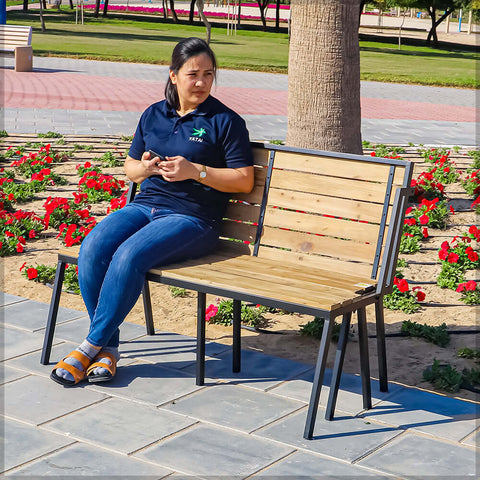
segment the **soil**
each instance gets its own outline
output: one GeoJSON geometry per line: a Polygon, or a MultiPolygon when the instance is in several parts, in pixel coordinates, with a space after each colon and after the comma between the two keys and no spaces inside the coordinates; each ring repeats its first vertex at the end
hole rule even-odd
{"type": "MultiPolygon", "coordinates": [[[[387,341],[387,356],[389,380],[401,384],[434,390],[430,384],[422,380],[422,373],[436,358],[442,363],[450,364],[460,371],[464,368],[480,367],[474,360],[457,358],[457,350],[464,347],[479,348],[478,306],[469,306],[459,301],[460,295],[452,290],[442,289],[436,285],[436,278],[441,269],[437,259],[437,251],[442,242],[467,231],[469,226],[478,223],[478,218],[470,207],[472,201],[458,183],[447,186],[449,202],[455,209],[456,214],[449,216],[449,224],[446,230],[429,229],[430,237],[424,242],[420,253],[400,256],[409,262],[403,272],[411,287],[420,284],[427,297],[416,314],[385,310],[387,341]],[[420,339],[398,335],[404,320],[435,326],[445,323],[451,333],[449,346],[443,348],[420,339]]],[[[313,365],[315,364],[319,340],[299,334],[300,327],[313,319],[309,316],[284,313],[267,313],[268,326],[259,331],[243,328],[242,333],[242,349],[253,350],[313,365]]],[[[129,147],[129,140],[111,136],[101,138],[65,136],[63,145],[56,144],[56,139],[42,139],[46,143],[51,142],[57,151],[69,151],[69,159],[54,166],[54,171],[68,179],[69,185],[53,187],[39,194],[35,201],[16,207],[42,215],[46,212],[42,206],[48,196],[70,197],[79,180],[75,166],[88,160],[100,164],[95,158],[108,151],[121,158],[129,147]],[[91,151],[80,150],[71,155],[75,144],[92,146],[91,151]]],[[[3,258],[3,291],[49,304],[52,291],[50,287],[26,279],[19,270],[24,261],[29,265],[55,265],[60,242],[55,229],[48,229],[39,240],[28,240],[24,253],[3,258]]],[[[156,329],[191,336],[196,336],[196,292],[186,292],[186,297],[173,297],[168,287],[152,283],[151,294],[156,329]]],[[[352,330],[344,365],[344,372],[359,374],[358,338],[356,334],[356,318],[354,314],[352,322],[352,330]]],[[[372,377],[378,378],[374,315],[373,308],[367,308],[367,314],[372,377]]],[[[207,339],[231,345],[232,337],[231,327],[207,324],[207,339]]],[[[415,177],[428,166],[419,155],[416,147],[405,147],[407,152],[401,156],[415,163],[415,177]]],[[[3,154],[7,147],[41,140],[31,134],[3,138],[1,150],[3,154]]],[[[81,296],[65,292],[61,298],[61,306],[85,311],[81,296]]],[[[141,298],[125,320],[139,324],[145,323],[141,298]]],[[[460,169],[465,169],[473,160],[461,150],[450,155],[460,169]]],[[[454,394],[443,394],[473,401],[480,399],[473,391],[462,389],[454,394]]],[[[92,205],[92,214],[99,220],[105,214],[108,204],[92,205]]],[[[103,172],[125,179],[122,167],[103,168],[103,172]]],[[[478,280],[478,272],[470,271],[466,278],[478,280]]],[[[219,300],[209,296],[206,304],[215,303],[219,300]]],[[[331,363],[335,348],[330,348],[331,363]]]]}

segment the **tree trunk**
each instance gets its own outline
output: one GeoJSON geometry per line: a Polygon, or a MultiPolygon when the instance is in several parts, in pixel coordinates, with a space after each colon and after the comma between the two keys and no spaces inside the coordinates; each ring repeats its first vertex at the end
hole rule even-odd
{"type": "Polygon", "coordinates": [[[108,4],[109,0],[104,0],[104,2],[103,15],[101,16],[105,17],[107,16],[108,8],[108,4]]]}
{"type": "Polygon", "coordinates": [[[73,0],[69,0],[69,4],[72,11],[74,9],[73,0]]]}
{"type": "Polygon", "coordinates": [[[192,24],[194,20],[194,9],[196,1],[197,0],[191,0],[189,16],[189,23],[191,23],[192,24]]]}
{"type": "Polygon", "coordinates": [[[327,0],[320,2],[306,2],[302,0],[292,0],[291,5],[291,34],[289,54],[288,89],[288,119],[287,144],[298,147],[362,154],[361,131],[360,84],[360,61],[358,33],[360,0],[327,0]]]}
{"type": "Polygon", "coordinates": [[[455,9],[452,7],[445,10],[443,15],[436,21],[436,15],[435,8],[431,7],[428,7],[428,12],[431,18],[431,22],[432,26],[427,36],[426,44],[429,45],[433,37],[433,46],[437,48],[438,44],[437,28],[455,9]]]}
{"type": "Polygon", "coordinates": [[[210,43],[211,35],[211,25],[208,20],[205,14],[204,13],[204,0],[197,0],[197,7],[201,18],[206,27],[206,41],[208,45],[210,43]]]}
{"type": "Polygon", "coordinates": [[[39,3],[39,12],[41,27],[42,32],[46,32],[46,28],[43,14],[43,10],[45,7],[44,8],[41,0],[39,3]]]}
{"type": "Polygon", "coordinates": [[[278,32],[280,25],[280,0],[277,0],[276,3],[276,12],[275,27],[278,32]]]}
{"type": "Polygon", "coordinates": [[[100,6],[100,0],[96,0],[94,15],[95,18],[98,18],[99,14],[100,6]]]}
{"type": "Polygon", "coordinates": [[[258,5],[260,10],[261,21],[263,26],[263,30],[265,31],[267,26],[266,22],[265,13],[266,8],[268,5],[268,1],[262,0],[257,0],[258,5]]]}
{"type": "Polygon", "coordinates": [[[23,0],[23,11],[28,11],[28,0],[23,0]]]}
{"type": "Polygon", "coordinates": [[[172,14],[172,16],[174,23],[178,23],[178,18],[176,13],[174,4],[174,0],[170,0],[170,7],[172,14]]]}

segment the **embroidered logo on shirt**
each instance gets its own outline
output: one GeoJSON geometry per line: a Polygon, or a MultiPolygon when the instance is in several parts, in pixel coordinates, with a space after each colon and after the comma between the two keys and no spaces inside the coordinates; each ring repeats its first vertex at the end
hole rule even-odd
{"type": "Polygon", "coordinates": [[[203,128],[198,129],[194,128],[193,127],[193,131],[190,137],[189,136],[189,141],[199,142],[202,143],[203,141],[203,136],[207,133],[205,129],[203,128]]]}

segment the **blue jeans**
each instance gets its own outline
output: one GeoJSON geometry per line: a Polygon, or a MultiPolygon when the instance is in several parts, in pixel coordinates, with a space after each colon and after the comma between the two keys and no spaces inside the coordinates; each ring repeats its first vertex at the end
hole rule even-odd
{"type": "Polygon", "coordinates": [[[153,208],[133,203],[109,215],[96,226],[82,242],[78,262],[79,282],[81,293],[89,315],[91,323],[87,339],[92,345],[100,347],[117,347],[119,343],[119,327],[138,299],[145,280],[145,276],[149,269],[205,255],[212,252],[218,242],[218,231],[204,220],[191,216],[178,214],[170,210],[153,208]]]}

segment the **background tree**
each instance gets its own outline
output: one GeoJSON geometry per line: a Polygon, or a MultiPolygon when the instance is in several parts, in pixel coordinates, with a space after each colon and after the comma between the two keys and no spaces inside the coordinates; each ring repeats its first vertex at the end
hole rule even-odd
{"type": "Polygon", "coordinates": [[[211,36],[211,25],[208,20],[204,12],[204,0],[196,0],[198,10],[203,23],[205,24],[206,28],[206,41],[209,45],[210,42],[211,36]]]}
{"type": "Polygon", "coordinates": [[[291,35],[289,52],[288,83],[288,115],[287,144],[305,148],[314,148],[339,152],[362,153],[361,131],[360,84],[360,64],[358,30],[360,0],[322,0],[312,2],[305,0],[292,0],[291,5],[291,35]]]}

